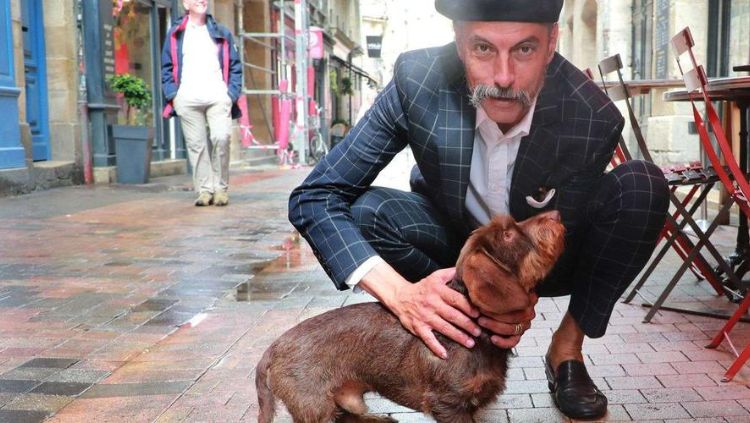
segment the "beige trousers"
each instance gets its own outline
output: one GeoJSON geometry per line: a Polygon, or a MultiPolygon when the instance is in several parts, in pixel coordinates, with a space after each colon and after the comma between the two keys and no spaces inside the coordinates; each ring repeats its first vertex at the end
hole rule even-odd
{"type": "Polygon", "coordinates": [[[181,99],[179,92],[173,102],[176,112],[180,119],[188,153],[189,160],[193,169],[193,182],[195,191],[212,193],[220,191],[227,191],[228,187],[229,167],[229,155],[231,120],[231,100],[228,96],[207,104],[187,99],[181,99]]]}

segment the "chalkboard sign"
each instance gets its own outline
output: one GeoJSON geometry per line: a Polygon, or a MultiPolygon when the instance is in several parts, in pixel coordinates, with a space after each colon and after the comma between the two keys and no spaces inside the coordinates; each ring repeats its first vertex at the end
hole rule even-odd
{"type": "Polygon", "coordinates": [[[670,57],[670,27],[669,23],[670,19],[670,0],[656,0],[654,4],[654,58],[654,77],[657,79],[667,79],[668,58],[670,57]]]}
{"type": "Polygon", "coordinates": [[[113,38],[113,28],[111,24],[104,24],[102,27],[103,43],[104,41],[103,52],[103,73],[106,81],[108,77],[114,76],[115,72],[114,47],[113,38]]]}

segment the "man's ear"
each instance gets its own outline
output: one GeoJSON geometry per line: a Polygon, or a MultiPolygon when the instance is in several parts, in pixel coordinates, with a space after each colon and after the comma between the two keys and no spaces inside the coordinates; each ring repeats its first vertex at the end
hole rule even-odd
{"type": "Polygon", "coordinates": [[[559,34],[559,23],[554,23],[550,29],[550,34],[548,48],[548,52],[547,65],[551,62],[554,57],[554,54],[556,50],[559,34]]]}
{"type": "Polygon", "coordinates": [[[462,279],[467,288],[471,302],[484,313],[491,314],[502,314],[527,308],[530,300],[529,293],[521,286],[520,282],[516,276],[500,268],[482,253],[475,251],[466,255],[463,265],[462,279]]]}

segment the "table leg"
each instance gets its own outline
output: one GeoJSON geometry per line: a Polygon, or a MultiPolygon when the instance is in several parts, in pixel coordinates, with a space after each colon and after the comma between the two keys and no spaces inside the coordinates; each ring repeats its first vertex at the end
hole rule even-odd
{"type": "MultiPolygon", "coordinates": [[[[747,216],[740,212],[738,221],[738,228],[735,251],[733,255],[729,257],[728,261],[732,266],[737,265],[748,259],[747,255],[750,249],[750,237],[748,233],[748,223],[747,216]]],[[[739,146],[740,150],[739,155],[740,161],[739,165],[745,175],[747,175],[748,163],[748,150],[747,146],[748,140],[747,116],[748,102],[737,102],[741,114],[740,119],[740,130],[739,135],[740,141],[739,146]]],[[[743,275],[737,275],[741,278],[743,275]]]]}

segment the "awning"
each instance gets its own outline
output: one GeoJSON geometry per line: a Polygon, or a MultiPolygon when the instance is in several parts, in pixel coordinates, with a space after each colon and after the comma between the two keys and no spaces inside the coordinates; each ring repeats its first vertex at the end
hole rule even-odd
{"type": "Polygon", "coordinates": [[[335,55],[331,55],[330,57],[340,64],[346,68],[359,75],[371,81],[375,84],[379,83],[373,78],[363,69],[342,59],[335,55]]]}

